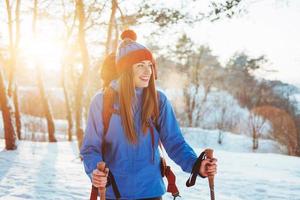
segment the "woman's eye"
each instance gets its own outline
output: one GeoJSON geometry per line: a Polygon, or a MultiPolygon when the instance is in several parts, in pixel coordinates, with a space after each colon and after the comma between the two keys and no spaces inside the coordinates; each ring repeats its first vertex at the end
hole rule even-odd
{"type": "Polygon", "coordinates": [[[140,64],[141,65],[138,65],[136,66],[140,68],[144,66],[140,64]]]}

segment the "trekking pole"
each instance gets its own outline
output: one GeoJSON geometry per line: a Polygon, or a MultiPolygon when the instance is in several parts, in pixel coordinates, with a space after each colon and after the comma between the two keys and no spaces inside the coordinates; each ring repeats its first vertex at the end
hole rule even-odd
{"type": "MultiPolygon", "coordinates": [[[[215,200],[214,187],[214,175],[209,175],[208,177],[210,192],[211,200],[215,200]]],[[[207,149],[205,150],[206,156],[207,158],[212,159],[213,157],[213,150],[211,149],[207,149]]]]}
{"type": "MultiPolygon", "coordinates": [[[[98,187],[98,191],[100,194],[100,200],[106,200],[106,195],[105,197],[106,192],[106,188],[104,187],[100,187],[99,189],[98,187]]],[[[106,165],[105,162],[99,162],[97,165],[97,169],[100,171],[105,172],[106,165]]]]}

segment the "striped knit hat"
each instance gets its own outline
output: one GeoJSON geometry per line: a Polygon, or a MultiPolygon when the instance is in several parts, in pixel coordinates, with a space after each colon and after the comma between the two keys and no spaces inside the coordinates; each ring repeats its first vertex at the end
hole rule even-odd
{"type": "Polygon", "coordinates": [[[122,32],[121,37],[122,41],[119,45],[116,55],[116,67],[118,74],[120,74],[133,65],[144,60],[150,60],[152,63],[154,67],[154,75],[156,80],[157,76],[155,61],[149,49],[148,49],[144,46],[136,42],[137,37],[136,33],[132,30],[126,30],[122,32]]]}

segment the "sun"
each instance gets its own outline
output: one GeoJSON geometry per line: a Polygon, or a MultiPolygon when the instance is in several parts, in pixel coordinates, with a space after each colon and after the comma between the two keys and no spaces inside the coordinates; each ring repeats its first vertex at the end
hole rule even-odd
{"type": "Polygon", "coordinates": [[[27,64],[29,68],[34,68],[37,64],[41,67],[45,69],[46,71],[51,70],[59,70],[61,66],[62,52],[63,47],[61,42],[57,40],[52,40],[46,37],[40,38],[34,38],[29,38],[25,39],[27,40],[23,40],[22,44],[20,44],[20,52],[26,61],[27,64]]]}

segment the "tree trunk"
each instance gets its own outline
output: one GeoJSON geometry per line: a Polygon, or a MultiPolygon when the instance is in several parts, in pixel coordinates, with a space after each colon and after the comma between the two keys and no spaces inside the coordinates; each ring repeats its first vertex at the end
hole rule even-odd
{"type": "Polygon", "coordinates": [[[15,69],[15,54],[13,38],[13,24],[11,10],[11,6],[9,0],[6,0],[7,11],[8,19],[8,24],[9,42],[9,50],[10,54],[9,69],[8,75],[9,79],[8,84],[8,96],[11,97],[12,95],[13,78],[15,69]]]}
{"type": "MultiPolygon", "coordinates": [[[[50,108],[45,92],[42,76],[42,72],[41,70],[39,60],[37,64],[36,62],[37,78],[37,82],[40,94],[44,115],[46,119],[47,123],[48,133],[48,138],[49,142],[57,142],[57,141],[54,134],[55,132],[55,127],[53,117],[50,108]]],[[[33,31],[33,35],[35,39],[36,37],[36,27],[37,17],[38,5],[38,1],[36,0],[34,2],[34,6],[33,25],[32,27],[33,31]]]]}
{"type": "Polygon", "coordinates": [[[300,157],[300,115],[299,113],[296,117],[295,124],[296,122],[297,136],[297,148],[295,152],[296,152],[296,155],[300,157]]]}
{"type": "Polygon", "coordinates": [[[116,0],[111,0],[112,5],[111,8],[111,13],[109,23],[107,34],[106,46],[105,51],[105,55],[108,55],[109,54],[111,50],[112,34],[113,27],[115,20],[115,15],[117,7],[117,3],[116,0]]]}
{"type": "MultiPolygon", "coordinates": [[[[13,96],[12,98],[13,92],[13,88],[14,76],[16,61],[16,47],[14,46],[13,35],[13,22],[12,17],[11,6],[9,0],[6,0],[6,5],[8,20],[8,24],[9,44],[9,48],[10,56],[8,68],[8,79],[9,77],[8,86],[8,92],[6,97],[4,98],[7,98],[5,106],[10,114],[5,116],[10,118],[9,120],[10,122],[8,123],[12,123],[13,129],[6,132],[6,134],[10,134],[6,137],[10,140],[15,140],[13,141],[9,141],[8,149],[15,149],[15,145],[16,135],[14,126],[14,122],[18,120],[14,120],[11,118],[16,116],[14,112],[14,111],[19,109],[12,108],[14,106],[18,107],[18,103],[17,105],[15,101],[13,105],[13,96]]],[[[17,1],[17,7],[16,12],[19,8],[19,1],[17,1]]],[[[5,85],[2,86],[5,90],[5,85]]],[[[3,81],[3,85],[4,83],[4,80],[2,76],[3,81]]],[[[6,93],[2,94],[5,95],[6,93]]]]}
{"type": "Polygon", "coordinates": [[[81,56],[81,60],[83,69],[78,81],[77,86],[77,88],[75,98],[75,110],[76,132],[78,143],[78,147],[81,148],[82,141],[84,132],[82,126],[82,101],[84,98],[84,88],[88,74],[89,66],[89,57],[88,50],[86,45],[85,36],[85,29],[84,31],[85,23],[85,18],[84,5],[82,0],[77,0],[76,3],[76,9],[79,22],[78,33],[78,39],[80,48],[81,56]]]}
{"type": "Polygon", "coordinates": [[[0,70],[0,102],[2,110],[2,115],[4,127],[5,149],[6,148],[8,150],[14,150],[17,148],[16,143],[16,134],[14,129],[13,122],[9,105],[8,100],[7,94],[5,86],[4,78],[1,68],[0,70]]]}
{"type": "Polygon", "coordinates": [[[119,34],[119,30],[118,25],[116,19],[115,20],[115,39],[113,43],[113,47],[112,51],[115,52],[116,52],[118,46],[119,34]]]}
{"type": "MultiPolygon", "coordinates": [[[[15,75],[15,71],[16,65],[18,58],[18,51],[20,36],[20,21],[19,17],[20,11],[20,4],[21,0],[17,0],[16,9],[15,8],[16,22],[16,36],[14,48],[15,56],[15,60],[16,60],[13,71],[12,75],[11,80],[14,80],[15,75]]],[[[15,87],[14,88],[13,93],[13,97],[15,109],[15,119],[17,135],[19,140],[21,140],[21,129],[22,131],[21,116],[19,107],[18,88],[16,82],[14,82],[15,87]]]]}
{"type": "Polygon", "coordinates": [[[183,90],[185,103],[185,110],[187,114],[188,122],[188,127],[192,127],[192,121],[193,123],[192,115],[191,106],[190,97],[191,99],[190,95],[187,90],[188,90],[187,86],[184,86],[183,90]]]}
{"type": "Polygon", "coordinates": [[[53,118],[48,101],[46,96],[43,82],[41,69],[38,63],[36,66],[37,72],[37,76],[38,86],[40,94],[44,115],[46,119],[47,123],[48,135],[48,141],[51,142],[57,142],[57,141],[55,137],[55,127],[53,118]]]}
{"type": "MultiPolygon", "coordinates": [[[[73,18],[73,22],[71,26],[69,28],[65,12],[62,19],[64,22],[67,34],[64,40],[63,56],[61,68],[61,75],[62,73],[61,81],[61,85],[63,89],[65,101],[66,110],[67,114],[68,128],[67,133],[68,141],[72,141],[73,131],[73,119],[72,110],[74,110],[74,108],[72,108],[72,103],[69,97],[75,96],[74,94],[75,92],[75,88],[74,86],[76,82],[74,81],[75,79],[73,76],[73,71],[72,71],[68,74],[68,66],[71,66],[70,61],[70,55],[69,57],[70,52],[69,45],[69,41],[74,29],[77,16],[76,12],[75,11],[73,18]],[[71,79],[74,83],[72,84],[72,88],[67,88],[67,82],[66,75],[67,73],[71,78],[71,79]],[[73,90],[74,92],[74,93],[72,93],[73,90]]],[[[63,7],[66,11],[66,7],[63,3],[63,7]]]]}
{"type": "Polygon", "coordinates": [[[221,130],[219,130],[218,141],[219,144],[222,144],[223,140],[223,134],[221,130]]]}
{"type": "Polygon", "coordinates": [[[68,134],[68,141],[72,141],[72,137],[73,123],[72,114],[68,92],[66,84],[65,75],[65,63],[63,63],[61,71],[62,73],[62,86],[64,94],[65,99],[65,103],[67,115],[68,127],[67,136],[68,134]]]}
{"type": "Polygon", "coordinates": [[[253,150],[259,149],[258,148],[258,141],[257,130],[256,132],[255,128],[253,128],[253,150]]]}
{"type": "Polygon", "coordinates": [[[16,123],[15,121],[17,134],[19,140],[21,140],[21,131],[22,127],[21,122],[21,116],[19,108],[18,92],[18,88],[16,84],[15,87],[13,95],[15,110],[15,115],[16,123]]]}

